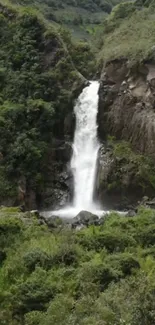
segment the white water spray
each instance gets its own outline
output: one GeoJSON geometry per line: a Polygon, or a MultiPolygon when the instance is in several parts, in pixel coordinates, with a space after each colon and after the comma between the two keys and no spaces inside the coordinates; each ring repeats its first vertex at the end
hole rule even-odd
{"type": "Polygon", "coordinates": [[[95,181],[96,171],[97,158],[99,147],[97,136],[97,123],[98,99],[98,95],[99,83],[95,81],[91,82],[89,86],[85,88],[79,97],[75,106],[74,110],[76,117],[76,126],[73,147],[74,148],[71,163],[71,167],[73,172],[74,182],[74,197],[73,206],[75,209],[80,211],[83,210],[91,211],[97,209],[93,201],[93,197],[95,181]]]}
{"type": "Polygon", "coordinates": [[[100,208],[95,203],[93,199],[94,189],[96,174],[97,159],[99,147],[99,143],[97,137],[97,121],[98,103],[99,95],[98,97],[99,82],[93,80],[90,85],[85,88],[80,95],[76,103],[74,110],[76,117],[76,125],[73,146],[73,153],[71,161],[71,168],[73,173],[74,183],[74,196],[72,205],[69,206],[63,209],[51,212],[46,212],[46,215],[50,216],[55,214],[64,217],[71,218],[76,216],[80,211],[85,210],[92,212],[98,215],[103,215],[104,211],[100,210],[100,208]]]}

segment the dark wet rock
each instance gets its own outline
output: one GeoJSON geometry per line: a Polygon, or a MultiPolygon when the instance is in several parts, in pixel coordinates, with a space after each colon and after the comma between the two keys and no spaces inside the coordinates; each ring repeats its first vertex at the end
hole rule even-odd
{"type": "Polygon", "coordinates": [[[126,213],[126,217],[132,217],[136,216],[136,211],[134,210],[130,210],[126,213]]]}
{"type": "Polygon", "coordinates": [[[146,206],[144,207],[155,209],[155,198],[149,198],[148,196],[144,196],[141,201],[138,202],[138,205],[141,206],[146,206]]]}
{"type": "Polygon", "coordinates": [[[38,203],[40,204],[39,208],[45,209],[50,208],[50,210],[54,210],[59,209],[63,207],[71,201],[73,190],[73,178],[72,173],[70,167],[70,161],[72,153],[72,146],[70,142],[57,139],[54,139],[52,142],[48,160],[47,169],[47,177],[44,182],[44,186],[40,195],[40,199],[38,203]]]}
{"type": "Polygon", "coordinates": [[[99,223],[99,218],[98,216],[91,213],[91,212],[86,211],[82,211],[74,218],[73,219],[72,224],[72,228],[76,228],[82,225],[87,226],[94,225],[98,225],[99,223]]]}
{"type": "Polygon", "coordinates": [[[153,209],[155,209],[155,199],[153,200],[152,200],[146,203],[147,206],[153,209]]]}

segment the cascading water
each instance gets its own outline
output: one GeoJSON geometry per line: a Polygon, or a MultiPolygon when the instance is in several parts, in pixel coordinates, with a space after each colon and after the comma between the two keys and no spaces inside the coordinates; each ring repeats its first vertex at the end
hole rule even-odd
{"type": "Polygon", "coordinates": [[[79,97],[75,106],[74,110],[76,117],[76,126],[74,139],[73,150],[73,155],[71,161],[71,167],[73,172],[74,180],[74,195],[73,206],[77,211],[86,210],[90,211],[95,210],[96,207],[93,201],[94,184],[95,184],[96,169],[97,157],[99,148],[99,144],[97,138],[97,125],[96,118],[97,120],[98,102],[98,95],[99,83],[96,81],[92,81],[89,86],[85,88],[79,97]]]}
{"type": "Polygon", "coordinates": [[[94,188],[96,175],[97,155],[98,157],[99,143],[97,137],[97,121],[98,103],[99,95],[98,97],[99,82],[93,80],[82,92],[79,97],[76,103],[74,110],[76,117],[76,125],[73,146],[73,153],[71,161],[71,167],[73,175],[74,181],[74,194],[73,201],[72,205],[68,206],[63,209],[47,213],[48,216],[54,214],[64,217],[75,217],[80,211],[85,210],[92,212],[98,215],[103,215],[103,211],[101,211],[97,205],[93,200],[94,188]]]}

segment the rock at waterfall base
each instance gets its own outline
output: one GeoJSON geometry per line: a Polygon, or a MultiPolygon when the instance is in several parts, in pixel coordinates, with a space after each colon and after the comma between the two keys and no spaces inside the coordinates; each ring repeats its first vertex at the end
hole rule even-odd
{"type": "Polygon", "coordinates": [[[98,216],[91,213],[91,212],[86,211],[82,211],[74,218],[73,219],[72,224],[72,228],[74,228],[78,227],[82,225],[84,226],[97,225],[99,224],[99,218],[98,216]]]}

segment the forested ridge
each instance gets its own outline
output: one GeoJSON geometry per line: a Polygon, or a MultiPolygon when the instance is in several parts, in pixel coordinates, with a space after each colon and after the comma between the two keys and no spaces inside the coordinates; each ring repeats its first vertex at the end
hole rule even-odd
{"type": "Polygon", "coordinates": [[[45,165],[46,165],[52,140],[56,134],[61,140],[64,136],[63,123],[64,119],[71,107],[74,99],[84,82],[84,78],[80,72],[87,77],[90,71],[89,64],[90,48],[86,44],[72,45],[69,35],[61,30],[55,30],[54,26],[47,24],[43,17],[39,18],[33,9],[16,8],[9,6],[4,6],[1,2],[0,7],[1,50],[0,48],[0,66],[1,82],[0,89],[1,93],[0,98],[0,139],[1,164],[0,171],[0,184],[1,202],[7,197],[17,197],[17,184],[20,177],[24,176],[27,186],[39,192],[42,188],[46,171],[45,165]],[[81,61],[81,51],[84,55],[81,61]]]}

